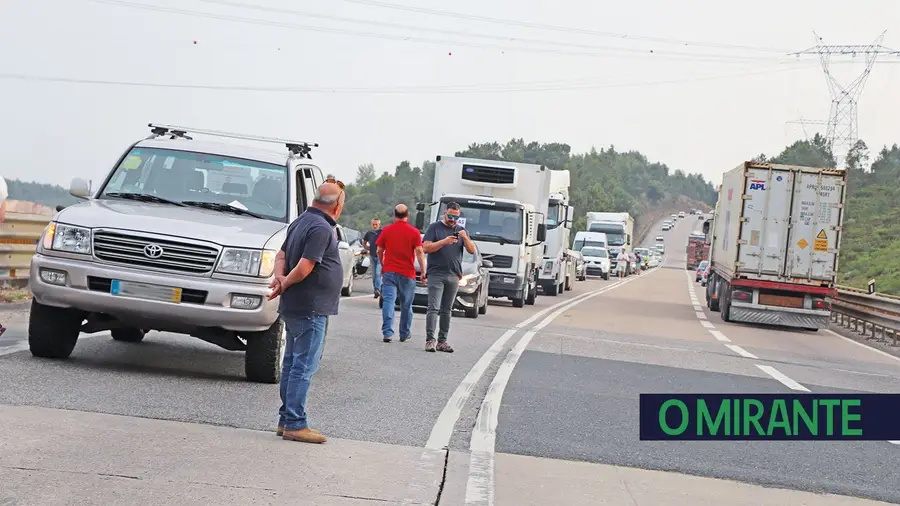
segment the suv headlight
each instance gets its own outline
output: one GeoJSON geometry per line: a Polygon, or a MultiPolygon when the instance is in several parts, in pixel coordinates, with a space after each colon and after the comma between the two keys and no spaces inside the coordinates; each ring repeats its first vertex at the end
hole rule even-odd
{"type": "Polygon", "coordinates": [[[47,226],[44,233],[42,241],[42,246],[44,249],[81,254],[91,254],[91,229],[87,228],[61,224],[54,222],[50,222],[47,226]]]}
{"type": "Polygon", "coordinates": [[[468,274],[468,275],[461,276],[463,277],[459,280],[458,286],[465,287],[474,284],[475,280],[475,275],[471,274],[468,274]]]}
{"type": "Polygon", "coordinates": [[[224,248],[216,268],[217,273],[251,276],[268,277],[272,275],[274,268],[277,251],[273,250],[265,249],[224,248]]]}

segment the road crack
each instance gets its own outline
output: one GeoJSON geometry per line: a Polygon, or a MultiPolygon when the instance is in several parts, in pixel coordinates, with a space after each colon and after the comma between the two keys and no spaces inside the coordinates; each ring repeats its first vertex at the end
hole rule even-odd
{"type": "Polygon", "coordinates": [[[434,505],[439,506],[442,494],[446,483],[449,464],[449,457],[450,451],[449,446],[444,448],[444,458],[443,469],[440,483],[439,484],[437,495],[434,505]]]}

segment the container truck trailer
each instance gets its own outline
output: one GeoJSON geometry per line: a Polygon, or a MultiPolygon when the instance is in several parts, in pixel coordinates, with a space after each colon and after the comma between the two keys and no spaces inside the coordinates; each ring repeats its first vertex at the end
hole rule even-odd
{"type": "Polygon", "coordinates": [[[708,308],[720,312],[724,321],[778,325],[815,330],[829,326],[831,302],[835,295],[846,190],[847,174],[845,170],[750,162],[745,162],[723,175],[713,218],[704,222],[703,231],[710,243],[710,270],[706,296],[708,308]]]}

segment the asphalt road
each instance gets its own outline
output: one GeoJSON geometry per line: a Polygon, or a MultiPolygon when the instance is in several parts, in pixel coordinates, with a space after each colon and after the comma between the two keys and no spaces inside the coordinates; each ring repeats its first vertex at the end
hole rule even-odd
{"type": "Polygon", "coordinates": [[[757,364],[771,367],[813,392],[897,392],[900,387],[898,361],[863,348],[826,331],[802,332],[726,323],[703,307],[701,320],[692,306],[687,286],[695,284],[696,296],[704,307],[702,288],[684,268],[686,237],[695,225],[690,217],[666,234],[667,256],[663,266],[651,275],[576,306],[539,333],[522,355],[507,386],[499,416],[496,452],[654,469],[751,482],[775,487],[833,493],[900,503],[900,447],[888,442],[652,442],[638,440],[638,394],[645,393],[691,392],[696,393],[793,393],[792,389],[760,369],[757,364]],[[709,331],[716,330],[730,340],[726,344],[709,331]]]}
{"type": "MultiPolygon", "coordinates": [[[[346,450],[359,460],[376,452],[397,451],[397,469],[383,470],[401,485],[379,485],[384,494],[394,493],[418,468],[418,453],[448,419],[449,443],[440,486],[422,482],[441,490],[441,504],[461,504],[474,483],[490,482],[498,504],[597,504],[597,491],[576,496],[578,470],[571,461],[663,470],[799,490],[834,493],[900,502],[900,447],[887,442],[847,443],[639,442],[637,394],[655,392],[791,392],[798,384],[814,392],[841,391],[897,392],[900,387],[900,360],[876,353],[828,332],[800,332],[723,323],[717,314],[692,307],[690,285],[702,299],[700,288],[684,268],[685,237],[701,223],[690,216],[665,235],[668,252],[663,266],[620,283],[591,278],[557,297],[539,296],[535,306],[512,308],[508,301],[491,301],[487,314],[474,319],[453,317],[450,340],[456,353],[424,353],[424,314],[414,315],[413,341],[384,343],[380,339],[380,314],[368,277],[356,280],[354,297],[342,299],[341,314],[331,320],[325,356],[309,396],[311,424],[334,440],[334,454],[346,450]],[[479,479],[480,468],[470,461],[477,443],[487,433],[496,475],[479,479]],[[466,379],[475,377],[465,395],[459,395],[466,379]]],[[[243,378],[243,355],[177,335],[153,333],[139,344],[118,343],[106,335],[81,338],[70,361],[51,361],[32,358],[24,345],[24,327],[13,325],[0,340],[0,404],[69,410],[268,431],[273,431],[279,402],[277,386],[246,383],[243,378]]],[[[637,481],[661,489],[666,478],[628,478],[622,468],[615,468],[632,504],[664,504],[657,498],[638,500],[637,481]]],[[[671,487],[691,499],[692,487],[709,491],[711,486],[674,481],[671,487]]],[[[346,475],[351,468],[362,484],[378,477],[336,461],[346,475]]],[[[764,504],[819,504],[808,497],[764,504]]],[[[594,467],[581,485],[603,483],[594,467]]],[[[624,504],[611,492],[604,504],[624,504]]],[[[175,430],[143,424],[147,431],[175,430]]],[[[318,452],[303,445],[309,459],[318,452]]],[[[28,417],[16,418],[27,429],[28,417]]],[[[733,504],[718,498],[710,504],[733,504]]],[[[682,504],[668,496],[666,504],[682,504]]],[[[82,424],[104,423],[93,419],[82,424]]]]}

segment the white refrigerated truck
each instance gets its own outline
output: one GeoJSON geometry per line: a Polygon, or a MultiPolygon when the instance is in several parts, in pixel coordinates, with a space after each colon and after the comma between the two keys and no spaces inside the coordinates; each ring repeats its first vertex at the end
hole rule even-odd
{"type": "Polygon", "coordinates": [[[723,175],[713,219],[704,223],[703,230],[710,244],[710,273],[707,286],[707,305],[711,310],[720,311],[723,320],[804,328],[814,330],[828,327],[830,320],[830,306],[835,295],[847,176],[844,170],[749,162],[745,162],[723,175]]]}
{"type": "MultiPolygon", "coordinates": [[[[623,250],[627,253],[631,253],[633,246],[633,239],[634,221],[630,214],[626,212],[588,212],[586,216],[588,232],[601,232],[606,234],[608,239],[608,249],[610,257],[611,267],[614,271],[617,266],[616,256],[623,250]]],[[[630,268],[626,270],[627,275],[631,273],[630,268]]]]}
{"type": "Polygon", "coordinates": [[[550,170],[550,192],[548,200],[548,207],[545,223],[547,231],[543,254],[543,263],[539,273],[539,283],[543,294],[554,296],[565,290],[571,290],[575,282],[577,269],[575,252],[570,249],[570,237],[574,216],[574,209],[570,204],[569,196],[570,174],[569,170],[550,170]]]}
{"type": "MultiPolygon", "coordinates": [[[[460,223],[476,243],[484,259],[491,261],[488,296],[496,298],[509,298],[515,307],[534,304],[537,293],[539,269],[543,259],[543,243],[546,238],[545,218],[549,201],[551,172],[546,166],[497,160],[489,160],[442,156],[436,156],[435,176],[429,224],[439,220],[449,202],[457,202],[461,208],[460,223]]],[[[418,204],[417,227],[425,229],[425,204],[418,204]]]]}

